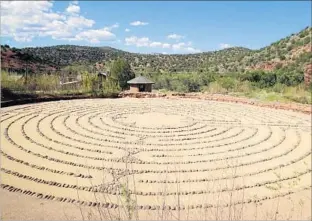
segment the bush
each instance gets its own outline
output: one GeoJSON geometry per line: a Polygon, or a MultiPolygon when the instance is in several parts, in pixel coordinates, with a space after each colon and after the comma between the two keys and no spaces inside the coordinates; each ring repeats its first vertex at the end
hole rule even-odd
{"type": "Polygon", "coordinates": [[[220,85],[220,82],[219,84],[216,80],[216,82],[213,82],[209,84],[207,91],[210,93],[225,93],[228,91],[220,85]]]}
{"type": "Polygon", "coordinates": [[[276,81],[276,77],[277,78],[275,73],[269,72],[264,72],[266,73],[262,73],[264,74],[260,76],[260,81],[258,82],[258,86],[261,88],[271,87],[275,85],[276,81]]]}
{"type": "Polygon", "coordinates": [[[83,87],[86,92],[89,92],[96,93],[99,87],[99,83],[97,74],[90,74],[90,73],[85,71],[85,72],[82,73],[82,77],[83,87]]]}
{"type": "Polygon", "coordinates": [[[102,95],[105,96],[110,97],[119,93],[121,90],[120,86],[119,86],[118,82],[115,81],[111,79],[109,79],[107,80],[102,83],[102,95]]]}
{"type": "Polygon", "coordinates": [[[128,86],[127,81],[128,81],[135,77],[135,75],[131,68],[130,64],[125,60],[123,59],[119,59],[115,61],[114,61],[110,70],[110,77],[117,81],[118,82],[121,89],[125,89],[129,87],[128,86]]]}
{"type": "Polygon", "coordinates": [[[283,84],[289,86],[294,86],[299,84],[303,82],[304,81],[304,77],[303,73],[299,73],[295,72],[296,73],[292,73],[282,72],[284,73],[279,73],[277,76],[277,83],[283,84]]]}
{"type": "Polygon", "coordinates": [[[220,82],[221,87],[227,90],[227,91],[232,90],[236,87],[236,82],[234,78],[228,77],[223,77],[225,78],[220,78],[218,81],[219,84],[220,82]]]}
{"type": "Polygon", "coordinates": [[[303,41],[305,45],[306,44],[309,44],[311,41],[310,36],[306,36],[308,37],[305,37],[303,41]]]}
{"type": "Polygon", "coordinates": [[[280,83],[276,83],[273,87],[272,90],[275,92],[279,93],[283,93],[285,89],[286,85],[280,83]]]}
{"type": "Polygon", "coordinates": [[[252,83],[248,81],[242,81],[244,82],[239,82],[237,85],[236,91],[238,92],[249,93],[254,90],[252,83]]]}
{"type": "Polygon", "coordinates": [[[276,74],[272,72],[256,71],[251,71],[253,72],[248,72],[244,74],[243,74],[239,77],[241,81],[249,81],[253,83],[253,85],[254,85],[260,88],[272,87],[276,82],[276,74]]]}

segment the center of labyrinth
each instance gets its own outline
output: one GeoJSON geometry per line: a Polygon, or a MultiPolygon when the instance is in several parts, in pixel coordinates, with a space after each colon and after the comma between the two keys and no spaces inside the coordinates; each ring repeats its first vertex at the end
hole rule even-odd
{"type": "Polygon", "coordinates": [[[177,115],[163,113],[153,112],[148,112],[144,113],[140,113],[138,114],[136,113],[121,115],[116,121],[122,124],[127,125],[131,125],[143,128],[172,128],[184,126],[185,127],[189,125],[189,124],[193,122],[193,119],[177,115]]]}
{"type": "Polygon", "coordinates": [[[298,194],[311,188],[311,116],[293,112],[261,108],[245,105],[222,103],[210,101],[156,99],[126,99],[80,100],[52,102],[3,108],[1,112],[1,185],[4,189],[46,199],[92,206],[111,208],[124,207],[128,197],[135,201],[135,207],[140,210],[178,210],[227,207],[271,200],[281,197],[287,197],[298,194]]]}

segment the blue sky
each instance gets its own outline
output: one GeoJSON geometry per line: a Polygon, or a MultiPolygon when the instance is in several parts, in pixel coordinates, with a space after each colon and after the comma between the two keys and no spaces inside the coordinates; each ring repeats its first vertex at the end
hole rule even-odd
{"type": "Polygon", "coordinates": [[[153,1],[145,2],[141,1],[135,2],[117,1],[113,2],[103,1],[72,1],[28,2],[24,1],[8,2],[1,1],[1,43],[17,47],[29,47],[65,44],[96,46],[109,46],[132,52],[147,53],[192,53],[216,50],[233,46],[241,46],[253,49],[259,49],[293,33],[297,32],[310,25],[311,17],[311,1],[277,1],[273,2],[267,1],[243,1],[239,2],[231,1],[183,1],[159,2],[153,1]]]}

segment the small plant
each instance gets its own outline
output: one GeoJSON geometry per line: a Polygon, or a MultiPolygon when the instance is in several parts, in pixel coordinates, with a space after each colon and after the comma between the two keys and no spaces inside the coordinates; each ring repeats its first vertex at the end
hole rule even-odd
{"type": "Polygon", "coordinates": [[[128,220],[131,220],[135,211],[136,207],[136,201],[131,198],[131,194],[129,190],[125,184],[122,184],[121,187],[122,198],[123,198],[126,208],[127,212],[127,216],[128,220]]]}

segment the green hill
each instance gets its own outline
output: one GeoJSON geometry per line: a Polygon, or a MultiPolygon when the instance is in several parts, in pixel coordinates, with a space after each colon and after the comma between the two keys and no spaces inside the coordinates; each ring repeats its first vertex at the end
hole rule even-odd
{"type": "MultiPolygon", "coordinates": [[[[24,60],[21,56],[29,55],[28,62],[47,67],[62,68],[71,65],[93,65],[98,62],[102,63],[106,63],[119,57],[122,57],[129,61],[134,70],[138,72],[157,72],[162,71],[166,72],[195,71],[206,71],[219,73],[238,72],[257,69],[264,70],[285,69],[299,72],[303,72],[306,65],[310,62],[311,57],[311,49],[310,40],[311,27],[308,27],[298,33],[286,37],[266,47],[256,50],[239,47],[229,48],[217,51],[192,54],[170,55],[156,54],[140,54],[127,52],[109,47],[93,47],[69,45],[62,45],[46,47],[36,47],[30,48],[14,49],[17,53],[10,59],[1,52],[2,63],[2,67],[10,67],[9,60],[14,63],[14,59],[19,59],[19,65],[15,66],[14,69],[25,68],[24,60]]],[[[5,47],[1,46],[2,52],[5,47]]]]}

